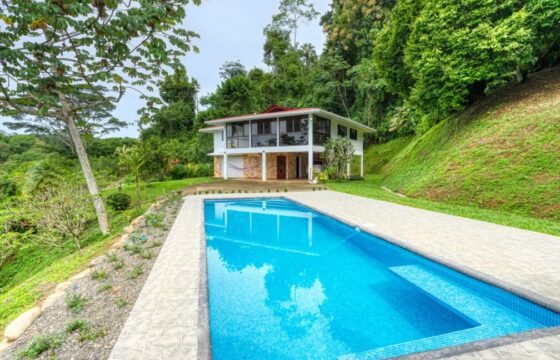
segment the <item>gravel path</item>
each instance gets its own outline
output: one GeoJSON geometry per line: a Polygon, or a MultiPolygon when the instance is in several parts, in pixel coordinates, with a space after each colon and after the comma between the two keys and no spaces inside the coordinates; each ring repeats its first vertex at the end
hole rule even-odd
{"type": "Polygon", "coordinates": [[[130,312],[147,278],[182,202],[180,196],[166,201],[159,207],[146,213],[146,220],[140,223],[130,235],[124,247],[110,251],[110,256],[100,258],[97,265],[91,267],[91,274],[80,279],[75,279],[66,291],[66,296],[61,297],[36,320],[24,334],[0,354],[0,359],[13,359],[24,358],[21,352],[29,348],[30,344],[39,337],[46,335],[61,341],[57,348],[43,351],[36,359],[81,359],[107,359],[130,312]],[[82,309],[76,312],[71,310],[67,304],[67,297],[76,294],[86,299],[82,309]],[[68,324],[76,320],[82,320],[86,322],[85,328],[70,332],[66,330],[68,324]]]}

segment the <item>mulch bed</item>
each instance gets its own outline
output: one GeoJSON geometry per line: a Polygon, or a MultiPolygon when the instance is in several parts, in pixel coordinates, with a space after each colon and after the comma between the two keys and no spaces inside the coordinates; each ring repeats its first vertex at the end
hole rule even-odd
{"type": "MultiPolygon", "coordinates": [[[[91,268],[91,274],[80,279],[74,280],[64,296],[58,299],[53,306],[45,310],[39,318],[28,328],[24,334],[0,354],[0,359],[34,358],[39,359],[107,359],[146,280],[170,228],[182,203],[182,199],[176,196],[166,200],[157,208],[151,209],[128,237],[124,247],[111,250],[91,268]],[[23,352],[35,341],[46,336],[50,340],[54,340],[55,348],[45,350],[39,354],[30,354],[26,357],[23,352]],[[67,330],[68,324],[76,320],[83,320],[87,325],[72,332],[67,330]],[[68,297],[79,295],[77,303],[82,303],[82,310],[76,311],[79,306],[75,306],[73,311],[68,305],[68,297]],[[85,297],[85,302],[79,300],[85,297]]],[[[49,347],[35,343],[34,349],[49,347]]]]}

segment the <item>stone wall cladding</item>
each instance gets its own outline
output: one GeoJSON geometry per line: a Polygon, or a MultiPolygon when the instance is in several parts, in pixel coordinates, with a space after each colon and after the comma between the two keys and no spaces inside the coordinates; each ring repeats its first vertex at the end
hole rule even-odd
{"type": "Polygon", "coordinates": [[[245,155],[243,161],[244,174],[243,174],[245,178],[262,178],[262,160],[261,155],[245,155]]]}
{"type": "Polygon", "coordinates": [[[267,179],[277,179],[277,156],[282,155],[283,154],[267,154],[267,170],[266,168],[267,174],[267,179]]]}
{"type": "Polygon", "coordinates": [[[218,156],[214,157],[214,177],[222,177],[222,157],[216,157],[218,156]]]}

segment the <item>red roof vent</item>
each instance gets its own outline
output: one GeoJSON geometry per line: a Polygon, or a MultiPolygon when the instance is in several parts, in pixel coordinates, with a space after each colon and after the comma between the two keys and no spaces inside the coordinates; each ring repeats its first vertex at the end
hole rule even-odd
{"type": "Polygon", "coordinates": [[[267,113],[285,112],[284,111],[296,110],[296,108],[291,108],[278,105],[274,104],[275,105],[272,105],[260,113],[266,114],[267,113]]]}

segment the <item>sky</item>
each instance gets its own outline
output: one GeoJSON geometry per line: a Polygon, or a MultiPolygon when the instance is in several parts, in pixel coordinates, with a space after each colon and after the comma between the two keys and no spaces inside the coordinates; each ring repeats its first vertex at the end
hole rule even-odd
{"type": "MultiPolygon", "coordinates": [[[[266,66],[262,63],[264,39],[263,28],[271,22],[271,18],[277,11],[280,0],[203,0],[200,6],[188,5],[184,26],[189,30],[197,32],[201,36],[192,43],[200,49],[199,54],[189,53],[184,60],[189,75],[197,79],[200,84],[201,90],[199,95],[203,96],[214,91],[221,81],[219,74],[219,67],[227,61],[234,61],[239,60],[248,69],[258,66],[263,68],[266,66]]],[[[135,92],[128,92],[118,104],[115,113],[116,117],[129,123],[129,126],[109,135],[113,137],[127,136],[132,137],[138,137],[137,110],[144,105],[135,92]]],[[[298,31],[298,43],[313,43],[318,53],[322,50],[325,37],[318,20],[302,25],[298,31]]],[[[317,10],[322,14],[329,10],[330,0],[311,0],[317,10]]],[[[6,129],[0,125],[0,130],[6,129]]],[[[0,122],[7,119],[0,118],[0,122]]]]}

